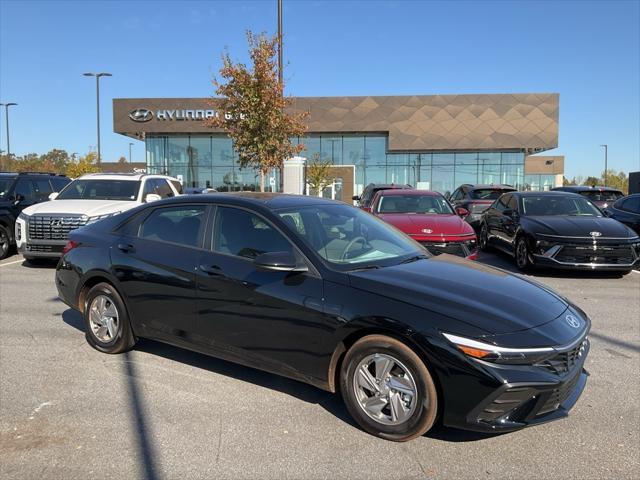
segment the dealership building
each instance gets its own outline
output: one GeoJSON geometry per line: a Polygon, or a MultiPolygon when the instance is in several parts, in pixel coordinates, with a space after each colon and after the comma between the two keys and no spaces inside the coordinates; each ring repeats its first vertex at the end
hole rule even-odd
{"type": "MultiPolygon", "coordinates": [[[[326,195],[345,200],[358,193],[369,183],[398,183],[445,193],[464,183],[509,184],[519,189],[543,190],[562,184],[565,157],[536,155],[558,146],[559,95],[553,93],[459,95],[331,97],[297,97],[293,99],[292,111],[309,111],[307,135],[292,140],[306,147],[292,163],[299,165],[318,158],[331,161],[334,183],[326,195]]],[[[221,131],[206,126],[204,120],[225,113],[218,108],[215,98],[128,98],[113,100],[114,132],[145,142],[147,173],[164,173],[181,178],[186,186],[210,186],[222,191],[255,190],[260,181],[256,171],[239,168],[231,140],[221,131]]],[[[279,182],[275,170],[266,184],[269,189],[278,190],[279,182]]]]}

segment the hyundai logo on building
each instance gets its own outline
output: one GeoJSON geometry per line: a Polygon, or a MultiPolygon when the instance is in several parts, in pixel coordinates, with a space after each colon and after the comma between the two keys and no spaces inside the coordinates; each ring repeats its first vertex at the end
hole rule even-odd
{"type": "Polygon", "coordinates": [[[129,112],[129,116],[133,121],[138,122],[146,122],[151,120],[153,116],[153,111],[146,109],[136,109],[129,112]]]}

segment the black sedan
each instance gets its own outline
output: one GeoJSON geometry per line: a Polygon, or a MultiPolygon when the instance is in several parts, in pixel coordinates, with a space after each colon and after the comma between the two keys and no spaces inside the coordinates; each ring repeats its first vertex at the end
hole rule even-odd
{"type": "Polygon", "coordinates": [[[536,264],[557,268],[615,271],[627,273],[640,263],[640,239],[634,231],[616,220],[607,217],[590,201],[578,194],[556,191],[546,192],[515,192],[502,195],[484,214],[481,224],[479,243],[481,249],[494,247],[504,251],[514,257],[518,268],[525,270],[536,264]]]}
{"type": "Polygon", "coordinates": [[[606,215],[628,226],[640,235],[640,194],[634,194],[619,199],[610,207],[604,211],[606,215]]]}
{"type": "Polygon", "coordinates": [[[425,433],[439,417],[445,425],[483,431],[509,431],[563,417],[581,395],[587,376],[583,368],[588,349],[589,319],[580,309],[552,291],[520,277],[450,255],[432,256],[409,237],[360,209],[326,199],[285,195],[244,193],[181,197],[151,203],[72,232],[55,274],[60,299],[84,315],[88,342],[104,353],[120,353],[132,348],[140,337],[151,338],[306,382],[331,392],[340,391],[351,415],[367,432],[388,439],[402,442],[425,433]]]}

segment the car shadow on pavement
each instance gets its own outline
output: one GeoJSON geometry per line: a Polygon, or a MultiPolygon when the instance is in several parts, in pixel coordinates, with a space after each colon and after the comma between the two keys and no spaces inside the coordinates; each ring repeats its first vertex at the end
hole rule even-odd
{"type": "MultiPolygon", "coordinates": [[[[526,275],[537,277],[542,277],[581,278],[621,278],[623,275],[619,272],[594,271],[582,270],[570,270],[535,267],[526,272],[526,275]]],[[[504,270],[511,273],[524,274],[517,267],[514,260],[506,254],[494,251],[486,252],[479,252],[477,262],[504,270]]]]}
{"type": "MultiPolygon", "coordinates": [[[[134,350],[158,356],[217,374],[281,392],[305,402],[318,405],[337,418],[355,428],[360,429],[348,412],[339,393],[331,393],[298,381],[188,350],[148,339],[140,339],[134,350]]],[[[147,478],[154,478],[152,447],[149,443],[145,422],[141,412],[139,394],[136,385],[129,385],[131,399],[134,411],[135,425],[147,478]]],[[[501,434],[475,432],[444,427],[441,423],[437,423],[424,437],[447,442],[472,442],[492,438],[501,434]]],[[[83,317],[79,312],[69,309],[62,313],[62,320],[68,325],[84,333],[85,329],[83,317]]],[[[135,362],[129,359],[126,363],[131,370],[135,368],[135,362]]],[[[135,382],[135,375],[129,371],[128,376],[130,382],[135,382]]]]}
{"type": "Polygon", "coordinates": [[[22,266],[27,268],[38,269],[55,269],[59,260],[57,259],[46,259],[28,260],[24,260],[21,265],[22,266]]]}

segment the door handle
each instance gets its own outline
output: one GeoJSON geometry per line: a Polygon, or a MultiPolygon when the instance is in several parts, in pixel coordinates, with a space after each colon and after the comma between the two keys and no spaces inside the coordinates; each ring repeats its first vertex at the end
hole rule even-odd
{"type": "Polygon", "coordinates": [[[134,251],[134,246],[130,244],[120,243],[117,246],[117,248],[123,252],[130,252],[134,251]]]}
{"type": "Polygon", "coordinates": [[[204,272],[210,275],[222,275],[222,271],[220,267],[216,265],[209,266],[200,264],[202,265],[199,265],[199,269],[203,272],[204,272]]]}

